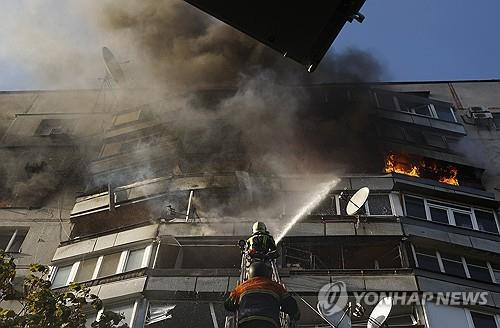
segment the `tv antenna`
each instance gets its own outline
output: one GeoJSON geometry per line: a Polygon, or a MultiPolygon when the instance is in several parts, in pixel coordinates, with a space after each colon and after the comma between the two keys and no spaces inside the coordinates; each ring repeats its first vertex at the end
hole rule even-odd
{"type": "Polygon", "coordinates": [[[367,328],[379,328],[383,326],[389,315],[392,309],[392,297],[383,297],[378,303],[375,307],[370,315],[369,320],[368,318],[367,328]]]}

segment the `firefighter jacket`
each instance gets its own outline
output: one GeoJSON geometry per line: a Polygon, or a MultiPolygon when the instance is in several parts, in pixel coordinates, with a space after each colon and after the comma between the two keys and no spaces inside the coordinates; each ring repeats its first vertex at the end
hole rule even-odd
{"type": "Polygon", "coordinates": [[[265,277],[254,277],[238,285],[231,293],[224,305],[227,310],[233,312],[238,310],[238,324],[254,321],[261,321],[269,322],[278,328],[280,327],[280,310],[289,314],[292,320],[299,320],[300,314],[296,301],[287,292],[283,286],[265,277]]]}
{"type": "Polygon", "coordinates": [[[276,250],[276,245],[274,240],[272,236],[267,232],[257,232],[250,236],[247,240],[247,252],[252,253],[256,252],[261,253],[267,253],[276,250]]]}

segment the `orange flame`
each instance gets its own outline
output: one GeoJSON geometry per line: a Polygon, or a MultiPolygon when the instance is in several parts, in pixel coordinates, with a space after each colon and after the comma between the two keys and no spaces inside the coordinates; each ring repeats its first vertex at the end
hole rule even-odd
{"type": "Polygon", "coordinates": [[[459,186],[459,183],[457,178],[458,172],[458,170],[454,167],[449,167],[449,170],[450,176],[443,176],[439,179],[439,183],[440,182],[452,185],[459,186]]]}
{"type": "Polygon", "coordinates": [[[387,173],[396,173],[410,176],[419,177],[431,178],[446,184],[458,186],[459,184],[457,176],[458,176],[458,170],[456,167],[449,165],[443,165],[439,162],[435,160],[421,158],[420,160],[404,155],[391,153],[385,157],[385,166],[384,171],[387,173]]]}
{"type": "Polygon", "coordinates": [[[394,154],[389,154],[386,158],[385,168],[384,169],[386,173],[396,173],[403,174],[411,176],[420,177],[419,168],[415,165],[413,165],[407,161],[403,157],[399,157],[394,154]]]}

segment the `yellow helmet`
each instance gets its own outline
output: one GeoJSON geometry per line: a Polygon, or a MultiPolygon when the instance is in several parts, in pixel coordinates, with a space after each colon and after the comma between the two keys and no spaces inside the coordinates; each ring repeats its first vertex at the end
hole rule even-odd
{"type": "Polygon", "coordinates": [[[266,232],[267,230],[266,225],[262,222],[258,221],[254,223],[253,226],[252,231],[253,229],[253,233],[260,232],[266,232]]]}

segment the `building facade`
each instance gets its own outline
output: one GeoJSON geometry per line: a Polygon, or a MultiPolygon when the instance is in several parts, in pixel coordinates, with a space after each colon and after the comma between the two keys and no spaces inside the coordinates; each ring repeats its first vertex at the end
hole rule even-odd
{"type": "MultiPolygon", "coordinates": [[[[295,295],[303,314],[298,327],[326,327],[325,321],[315,313],[319,289],[329,283],[343,281],[352,302],[359,293],[394,293],[409,298],[412,293],[485,292],[485,303],[469,305],[447,305],[435,300],[422,304],[408,302],[394,305],[387,321],[388,327],[460,327],[467,328],[500,327],[500,223],[498,217],[500,174],[500,81],[452,81],[448,82],[384,83],[365,85],[322,85],[305,88],[314,100],[308,105],[325,108],[313,127],[323,136],[331,127],[328,122],[342,120],[337,111],[340,106],[349,118],[351,108],[363,108],[355,113],[370,118],[359,128],[352,126],[354,140],[359,135],[370,140],[367,147],[348,150],[327,149],[345,158],[343,172],[322,169],[310,174],[291,172],[276,174],[257,168],[241,145],[242,135],[230,125],[231,117],[184,118],[181,107],[171,111],[168,100],[146,101],[134,91],[118,102],[110,89],[107,101],[101,91],[49,92],[14,92],[0,94],[0,105],[4,111],[1,152],[16,166],[15,180],[4,178],[7,187],[0,200],[2,248],[17,256],[19,270],[33,261],[51,265],[52,288],[64,289],[72,280],[86,285],[103,300],[106,308],[121,312],[132,327],[225,327],[227,314],[221,303],[238,281],[241,257],[237,242],[250,234],[253,221],[262,220],[276,233],[318,196],[318,187],[328,181],[333,186],[280,241],[278,267],[284,285],[295,295]],[[347,216],[345,196],[363,187],[370,187],[370,196],[358,216],[347,216]],[[206,134],[206,125],[221,127],[206,134]]],[[[363,299],[364,316],[351,318],[353,327],[365,327],[374,305],[363,299]]],[[[203,97],[224,97],[225,90],[208,90],[203,97]]],[[[100,314],[89,312],[89,322],[100,314]]]]}

